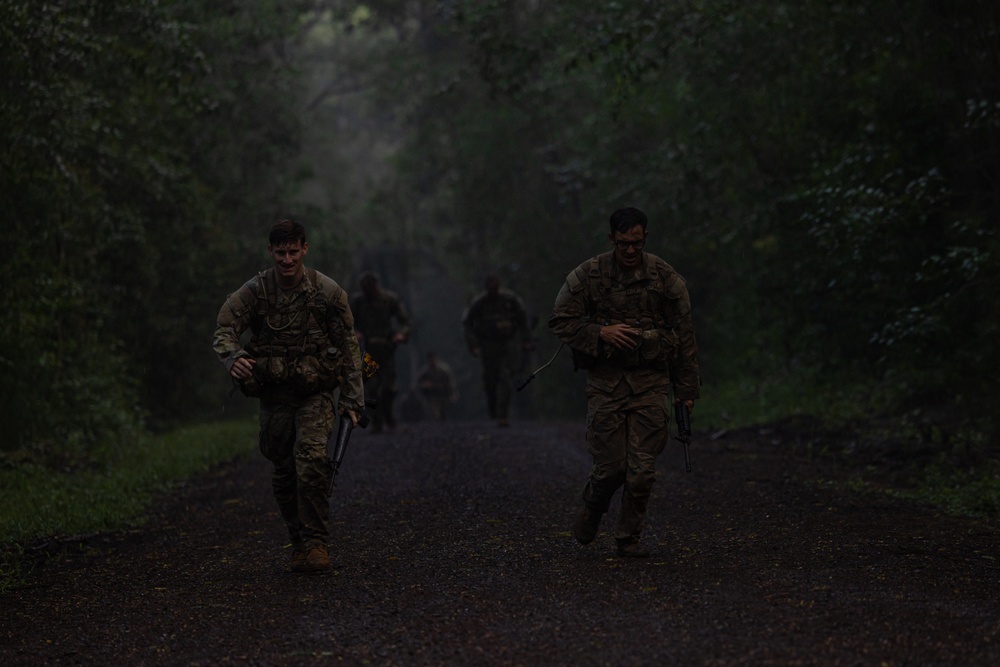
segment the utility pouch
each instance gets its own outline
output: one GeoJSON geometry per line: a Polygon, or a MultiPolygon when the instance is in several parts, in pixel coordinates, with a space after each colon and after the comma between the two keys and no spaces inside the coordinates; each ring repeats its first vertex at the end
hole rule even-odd
{"type": "Polygon", "coordinates": [[[337,374],[340,351],[330,346],[321,356],[314,356],[310,355],[301,357],[294,363],[289,380],[296,392],[302,395],[311,395],[321,391],[332,390],[338,386],[338,379],[337,374]]]}
{"type": "Polygon", "coordinates": [[[280,383],[286,381],[288,374],[288,367],[284,357],[268,356],[266,357],[259,357],[254,368],[254,377],[263,385],[280,383]]]}
{"type": "Polygon", "coordinates": [[[661,338],[661,330],[657,329],[642,330],[642,341],[640,347],[640,355],[643,361],[649,363],[654,362],[660,358],[662,349],[661,338]]]}
{"type": "Polygon", "coordinates": [[[247,397],[256,398],[261,395],[263,387],[262,383],[253,375],[242,381],[236,382],[242,394],[247,397]]]}
{"type": "Polygon", "coordinates": [[[285,365],[282,359],[277,357],[255,356],[256,361],[251,376],[238,383],[241,392],[247,397],[256,398],[261,396],[266,386],[275,384],[284,380],[285,365]]]}

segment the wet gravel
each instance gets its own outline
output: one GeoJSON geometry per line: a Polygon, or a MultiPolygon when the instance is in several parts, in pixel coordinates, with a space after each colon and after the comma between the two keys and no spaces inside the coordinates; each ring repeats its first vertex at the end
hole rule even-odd
{"type": "Polygon", "coordinates": [[[697,433],[692,474],[685,473],[679,444],[661,458],[644,541],[654,554],[647,561],[616,558],[608,520],[593,545],[579,546],[568,533],[588,466],[581,424],[521,424],[503,430],[488,422],[408,425],[395,433],[357,433],[333,494],[332,572],[320,576],[288,573],[289,552],[270,493],[268,465],[256,455],[192,481],[156,505],[141,529],[46,545],[25,586],[0,594],[0,665],[981,665],[1000,664],[1000,571],[996,525],[951,516],[883,493],[853,491],[851,467],[830,458],[814,458],[796,434],[747,431],[712,439],[697,433]]]}

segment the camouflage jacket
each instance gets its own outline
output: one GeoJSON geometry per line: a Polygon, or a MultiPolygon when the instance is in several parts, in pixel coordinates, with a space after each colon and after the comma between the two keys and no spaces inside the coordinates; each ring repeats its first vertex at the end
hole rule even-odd
{"type": "Polygon", "coordinates": [[[354,321],[345,292],[334,280],[312,269],[307,269],[301,282],[293,290],[283,291],[277,286],[273,268],[258,274],[229,296],[219,311],[212,347],[228,370],[239,357],[252,356],[257,362],[253,373],[264,382],[289,383],[294,370],[305,359],[329,363],[329,371],[336,379],[332,382],[321,374],[322,390],[331,390],[338,385],[341,390],[341,404],[347,408],[361,410],[364,406],[360,351],[353,333],[354,321]],[[249,329],[252,334],[246,348],[240,344],[241,335],[249,329]]]}
{"type": "Polygon", "coordinates": [[[362,292],[353,293],[350,300],[351,310],[355,317],[354,328],[363,335],[365,348],[374,354],[380,362],[386,361],[376,352],[394,349],[395,345],[391,340],[397,332],[405,336],[409,335],[410,319],[409,314],[400,297],[390,290],[381,289],[378,297],[370,298],[362,292]]]}
{"type": "Polygon", "coordinates": [[[627,274],[619,267],[611,251],[588,260],[569,273],[557,297],[548,324],[556,336],[574,350],[574,359],[587,359],[580,365],[588,369],[588,384],[602,391],[611,391],[623,378],[637,392],[673,384],[675,398],[685,400],[699,398],[699,364],[689,296],[684,280],[672,267],[655,255],[644,253],[641,267],[627,274]],[[643,331],[642,343],[635,351],[624,353],[605,348],[598,335],[602,325],[627,323],[643,331]]]}
{"type": "Polygon", "coordinates": [[[500,288],[494,296],[485,291],[476,296],[463,314],[462,320],[465,343],[470,350],[491,343],[503,343],[517,338],[523,342],[530,341],[530,332],[528,327],[526,309],[523,302],[517,294],[507,288],[500,288]]]}

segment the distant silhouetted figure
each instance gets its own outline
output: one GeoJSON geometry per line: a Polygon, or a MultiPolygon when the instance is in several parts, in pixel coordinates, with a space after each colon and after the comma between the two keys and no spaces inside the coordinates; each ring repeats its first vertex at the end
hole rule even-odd
{"type": "Polygon", "coordinates": [[[520,297],[512,291],[501,287],[499,276],[490,274],[485,281],[485,291],[477,295],[465,312],[462,319],[465,341],[471,354],[481,358],[483,370],[483,384],[486,396],[489,417],[496,420],[500,426],[509,426],[512,376],[523,366],[524,350],[529,349],[532,344],[524,305],[520,297]]]}
{"type": "Polygon", "coordinates": [[[450,406],[456,402],[458,397],[457,386],[454,375],[450,366],[439,358],[435,352],[430,352],[427,356],[426,363],[418,373],[416,385],[426,407],[428,415],[431,419],[442,421],[446,419],[450,406]]]}
{"type": "Polygon", "coordinates": [[[362,347],[379,365],[379,370],[366,382],[365,395],[371,398],[375,404],[372,414],[373,432],[381,432],[384,426],[395,428],[393,405],[397,393],[395,355],[396,346],[407,342],[409,335],[409,315],[399,296],[393,292],[380,287],[378,276],[371,272],[365,272],[360,279],[361,291],[352,295],[350,302],[351,310],[354,314],[355,328],[362,347]]]}

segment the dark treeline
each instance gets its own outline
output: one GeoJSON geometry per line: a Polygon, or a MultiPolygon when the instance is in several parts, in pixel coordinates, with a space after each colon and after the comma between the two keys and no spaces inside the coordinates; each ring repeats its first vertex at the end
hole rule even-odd
{"type": "MultiPolygon", "coordinates": [[[[274,217],[293,210],[317,223],[330,266],[349,267],[352,250],[380,245],[431,259],[464,285],[497,268],[539,315],[543,352],[552,352],[543,320],[566,271],[604,247],[607,215],[619,205],[638,205],[652,220],[650,247],[687,276],[697,313],[706,387],[717,409],[750,420],[809,408],[891,419],[892,428],[939,440],[995,444],[998,305],[997,223],[1000,161],[1000,9],[987,0],[832,2],[450,0],[209,3],[201,0],[119,3],[78,0],[35,5],[0,0],[4,85],[2,97],[4,248],[0,361],[5,372],[2,424],[7,444],[104,446],[143,424],[167,424],[218,412],[218,370],[206,347],[219,299],[262,265],[261,235],[274,217]]],[[[578,385],[564,364],[536,381],[548,415],[579,409],[578,385]]]]}
{"type": "Polygon", "coordinates": [[[71,456],[131,444],[140,429],[204,416],[207,407],[205,349],[224,284],[257,268],[262,221],[282,212],[291,185],[290,170],[297,146],[296,87],[280,46],[297,30],[306,2],[252,3],[197,0],[115,2],[80,0],[33,3],[0,0],[0,137],[0,198],[3,202],[0,343],[3,372],[0,430],[5,448],[28,445],[71,456]],[[257,233],[256,244],[249,245],[246,227],[257,233]]]}

